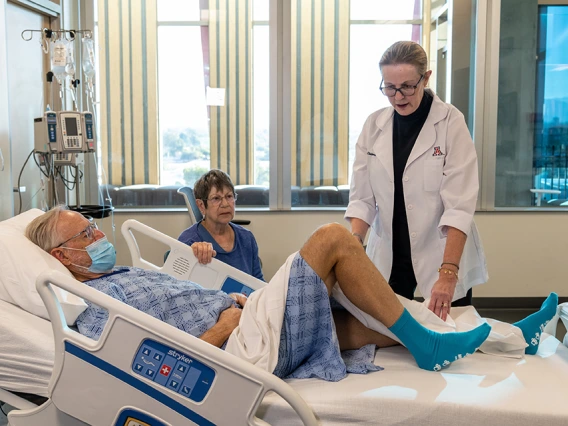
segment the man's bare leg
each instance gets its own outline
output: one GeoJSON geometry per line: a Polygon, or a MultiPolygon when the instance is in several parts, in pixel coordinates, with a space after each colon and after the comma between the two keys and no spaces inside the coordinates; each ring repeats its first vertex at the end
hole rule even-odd
{"type": "MultiPolygon", "coordinates": [[[[359,242],[340,224],[331,224],[319,227],[300,250],[300,255],[323,280],[330,295],[336,281],[345,295],[356,307],[384,324],[409,350],[421,368],[437,370],[475,351],[487,337],[490,331],[490,326],[485,324],[469,332],[441,334],[428,330],[419,324],[404,308],[384,278],[369,259],[359,242]]],[[[343,344],[355,343],[347,341],[343,344]]]]}
{"type": "Polygon", "coordinates": [[[333,315],[340,348],[342,350],[351,350],[358,349],[368,344],[375,344],[377,347],[382,348],[397,345],[400,343],[392,339],[366,327],[358,320],[346,310],[334,310],[333,315]]]}
{"type": "Polygon", "coordinates": [[[385,326],[390,327],[399,319],[404,309],[390,286],[368,257],[358,239],[351,235],[347,229],[338,224],[328,224],[317,229],[300,250],[300,255],[324,281],[330,295],[334,285],[338,282],[346,297],[360,309],[382,322],[385,326]]]}

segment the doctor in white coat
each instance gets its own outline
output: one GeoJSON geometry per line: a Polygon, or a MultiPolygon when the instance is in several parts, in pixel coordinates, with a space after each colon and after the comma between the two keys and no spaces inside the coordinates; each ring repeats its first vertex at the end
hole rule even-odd
{"type": "Polygon", "coordinates": [[[351,183],[349,204],[345,216],[350,222],[353,235],[363,243],[369,228],[371,229],[367,245],[367,253],[380,272],[385,276],[396,293],[411,299],[417,286],[425,299],[430,298],[428,308],[445,321],[451,306],[471,305],[471,288],[488,280],[485,256],[473,219],[479,187],[477,159],[475,149],[463,116],[455,107],[442,101],[426,87],[432,72],[427,70],[427,57],[422,47],[415,42],[396,42],[383,55],[379,64],[383,78],[381,90],[393,106],[375,112],[368,117],[357,143],[351,183]]]}

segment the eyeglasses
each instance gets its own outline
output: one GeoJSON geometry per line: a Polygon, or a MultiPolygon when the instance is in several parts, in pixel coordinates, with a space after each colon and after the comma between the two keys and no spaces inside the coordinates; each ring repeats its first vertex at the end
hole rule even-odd
{"type": "Polygon", "coordinates": [[[223,196],[216,195],[214,196],[209,198],[203,199],[201,200],[210,202],[212,206],[219,206],[224,198],[225,199],[226,199],[229,204],[234,204],[237,199],[237,194],[235,193],[230,193],[223,196]]]}
{"type": "Polygon", "coordinates": [[[70,241],[80,236],[84,233],[87,239],[92,240],[94,239],[95,235],[95,231],[99,229],[96,223],[90,223],[84,230],[80,232],[68,239],[63,242],[54,248],[58,248],[70,241]]]}
{"type": "Polygon", "coordinates": [[[385,86],[387,87],[382,86],[383,81],[381,81],[381,85],[380,89],[383,94],[388,97],[395,97],[397,92],[400,92],[402,96],[410,96],[414,95],[417,88],[424,77],[424,75],[422,75],[416,85],[409,85],[403,84],[399,89],[394,86],[385,86]]]}

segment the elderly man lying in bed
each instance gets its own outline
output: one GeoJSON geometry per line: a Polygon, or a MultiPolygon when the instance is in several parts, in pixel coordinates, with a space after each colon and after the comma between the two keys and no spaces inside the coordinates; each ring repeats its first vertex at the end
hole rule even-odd
{"type": "MultiPolygon", "coordinates": [[[[130,267],[115,267],[115,251],[102,232],[81,215],[61,207],[57,207],[32,221],[25,234],[33,242],[56,258],[69,269],[76,279],[125,303],[216,346],[220,347],[281,377],[318,377],[333,381],[340,380],[348,372],[364,372],[381,369],[372,364],[375,346],[384,347],[399,342],[406,346],[422,369],[437,370],[476,351],[488,337],[492,328],[486,323],[466,332],[438,333],[425,328],[410,314],[366,255],[363,249],[343,226],[336,224],[325,225],[314,232],[298,253],[292,254],[268,285],[250,295],[248,300],[242,295],[228,295],[221,291],[205,289],[189,281],[180,281],[162,273],[130,267]],[[350,310],[335,309],[331,294],[350,310]],[[345,362],[341,350],[351,350],[345,362]]],[[[556,313],[557,295],[551,294],[539,312],[516,324],[528,344],[527,352],[536,353],[540,334],[545,324],[556,313]]],[[[89,307],[77,320],[78,329],[83,335],[98,339],[107,319],[106,311],[89,303],[89,307]]]]}

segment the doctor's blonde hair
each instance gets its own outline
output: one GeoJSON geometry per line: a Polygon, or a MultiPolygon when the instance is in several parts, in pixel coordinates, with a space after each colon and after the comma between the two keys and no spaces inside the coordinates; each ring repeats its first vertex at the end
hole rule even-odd
{"type": "Polygon", "coordinates": [[[427,71],[428,61],[426,53],[422,47],[418,43],[411,41],[399,41],[390,46],[383,54],[378,65],[382,71],[383,66],[388,65],[407,64],[415,66],[416,69],[420,75],[424,75],[427,71]]]}
{"type": "Polygon", "coordinates": [[[57,232],[57,224],[61,212],[69,209],[64,205],[58,205],[42,215],[37,217],[28,224],[25,234],[28,239],[45,251],[48,252],[58,245],[60,238],[57,232]]]}

